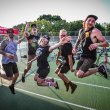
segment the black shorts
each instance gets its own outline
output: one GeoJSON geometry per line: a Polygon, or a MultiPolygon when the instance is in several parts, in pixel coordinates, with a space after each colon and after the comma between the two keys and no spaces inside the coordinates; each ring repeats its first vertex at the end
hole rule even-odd
{"type": "Polygon", "coordinates": [[[11,63],[11,62],[7,64],[2,64],[2,65],[7,77],[12,77],[14,73],[15,74],[18,73],[18,68],[16,63],[11,63]]]}
{"type": "Polygon", "coordinates": [[[50,71],[50,67],[48,66],[44,68],[40,67],[38,68],[37,73],[38,75],[39,73],[39,78],[44,79],[46,78],[50,71]]]}
{"type": "Polygon", "coordinates": [[[67,73],[70,69],[69,65],[67,63],[63,64],[62,63],[57,67],[60,69],[60,73],[67,73]]]}
{"type": "Polygon", "coordinates": [[[94,63],[96,60],[97,59],[85,58],[80,58],[80,59],[77,64],[76,70],[80,70],[79,69],[83,71],[84,73],[88,71],[89,67],[90,69],[91,67],[94,63]]]}

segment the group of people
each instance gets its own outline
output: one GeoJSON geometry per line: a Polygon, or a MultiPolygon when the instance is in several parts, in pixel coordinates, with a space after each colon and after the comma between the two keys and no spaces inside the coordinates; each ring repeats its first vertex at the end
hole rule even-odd
{"type": "Polygon", "coordinates": [[[110,45],[107,41],[102,35],[101,31],[96,28],[95,25],[96,21],[98,17],[94,15],[88,15],[84,21],[83,20],[83,25],[82,29],[79,30],[79,34],[75,44],[74,43],[74,47],[71,42],[71,37],[67,35],[67,31],[65,29],[61,29],[59,33],[59,42],[54,45],[50,46],[49,45],[50,38],[49,36],[44,34],[40,38],[38,35],[38,30],[36,24],[32,24],[31,26],[31,30],[30,34],[28,31],[29,25],[28,21],[26,24],[25,30],[22,38],[17,41],[14,40],[14,33],[13,29],[8,29],[7,32],[7,37],[6,39],[2,41],[0,48],[0,54],[2,54],[2,65],[5,72],[5,74],[0,73],[0,77],[2,77],[9,80],[12,80],[12,84],[8,87],[14,95],[15,93],[15,89],[14,87],[17,79],[19,75],[19,73],[17,65],[17,53],[16,55],[17,49],[17,44],[18,44],[25,38],[27,39],[28,43],[28,59],[26,68],[25,68],[21,78],[23,83],[25,82],[25,77],[28,72],[31,68],[32,64],[33,61],[37,60],[37,68],[38,68],[34,77],[34,79],[36,82],[38,86],[51,86],[57,89],[59,89],[59,87],[58,82],[53,79],[55,78],[49,78],[47,77],[50,71],[50,66],[48,61],[48,57],[51,52],[55,49],[58,48],[58,53],[56,59],[56,64],[58,64],[58,68],[55,71],[59,78],[61,78],[64,83],[67,92],[68,91],[70,86],[71,90],[71,93],[73,93],[77,87],[77,85],[72,82],[67,78],[65,74],[69,72],[67,71],[75,72],[76,76],[80,78],[82,78],[98,72],[104,76],[106,79],[107,77],[107,70],[105,66],[106,65],[100,65],[99,67],[91,68],[91,67],[95,62],[97,57],[96,52],[97,54],[96,50],[99,46],[103,47],[107,47],[110,45]],[[79,60],[77,64],[76,69],[73,66],[75,62],[74,58],[74,54],[76,54],[78,49],[78,44],[81,44],[82,52],[79,60]],[[59,58],[61,55],[62,59],[59,63],[59,58]]]}

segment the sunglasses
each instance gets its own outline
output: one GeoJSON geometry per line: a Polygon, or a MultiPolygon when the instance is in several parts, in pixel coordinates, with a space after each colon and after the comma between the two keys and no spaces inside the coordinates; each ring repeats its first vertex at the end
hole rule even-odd
{"type": "Polygon", "coordinates": [[[60,35],[61,37],[65,37],[67,35],[60,35]]]}

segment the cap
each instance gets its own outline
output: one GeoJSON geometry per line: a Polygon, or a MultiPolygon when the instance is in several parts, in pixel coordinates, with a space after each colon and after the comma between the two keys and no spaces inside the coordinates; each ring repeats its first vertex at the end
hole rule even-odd
{"type": "Polygon", "coordinates": [[[42,37],[47,39],[49,42],[50,38],[48,35],[47,35],[43,35],[42,37]]]}
{"type": "Polygon", "coordinates": [[[35,27],[36,28],[37,28],[36,24],[31,24],[31,28],[35,27]]]}
{"type": "Polygon", "coordinates": [[[9,28],[8,30],[7,28],[7,33],[14,33],[14,32],[13,28],[9,28]]]}
{"type": "Polygon", "coordinates": [[[86,21],[89,17],[93,17],[95,20],[95,21],[99,18],[95,15],[88,15],[85,20],[86,21]]]}

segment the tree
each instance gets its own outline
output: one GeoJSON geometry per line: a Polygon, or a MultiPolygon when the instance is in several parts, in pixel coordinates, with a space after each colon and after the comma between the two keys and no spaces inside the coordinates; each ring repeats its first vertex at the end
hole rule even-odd
{"type": "Polygon", "coordinates": [[[107,31],[106,35],[109,36],[110,36],[110,23],[108,23],[106,27],[106,33],[107,31]]]}
{"type": "Polygon", "coordinates": [[[40,16],[37,20],[46,20],[52,23],[53,22],[62,20],[60,16],[54,15],[53,16],[49,14],[50,15],[44,15],[40,16]]]}

